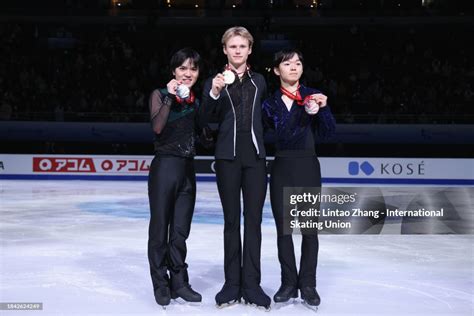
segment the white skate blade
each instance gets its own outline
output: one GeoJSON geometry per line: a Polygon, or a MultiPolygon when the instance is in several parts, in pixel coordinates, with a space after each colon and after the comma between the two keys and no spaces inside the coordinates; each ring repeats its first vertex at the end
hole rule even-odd
{"type": "Polygon", "coordinates": [[[180,297],[175,298],[177,299],[172,299],[175,303],[179,305],[196,306],[201,306],[202,304],[202,302],[189,302],[185,300],[180,297]]]}
{"type": "Polygon", "coordinates": [[[245,304],[263,311],[268,312],[271,310],[271,306],[266,307],[264,306],[260,306],[254,303],[251,303],[244,300],[245,304]]]}
{"type": "Polygon", "coordinates": [[[278,302],[273,304],[275,310],[281,310],[279,309],[285,308],[289,306],[294,306],[297,302],[295,298],[292,298],[285,302],[278,302]]]}
{"type": "Polygon", "coordinates": [[[225,303],[218,305],[220,304],[216,304],[216,307],[220,309],[221,309],[225,308],[230,307],[239,303],[239,300],[235,300],[225,303]]]}
{"type": "Polygon", "coordinates": [[[309,305],[308,303],[303,300],[302,303],[302,305],[314,312],[316,313],[318,310],[318,306],[309,305]]]}

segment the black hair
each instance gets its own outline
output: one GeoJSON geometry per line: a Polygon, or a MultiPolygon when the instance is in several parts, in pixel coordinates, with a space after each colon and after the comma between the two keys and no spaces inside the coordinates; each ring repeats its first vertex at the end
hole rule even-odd
{"type": "Polygon", "coordinates": [[[296,54],[303,65],[304,63],[303,56],[301,52],[300,51],[296,49],[288,48],[289,49],[284,49],[279,51],[274,54],[273,65],[274,68],[278,67],[282,62],[289,60],[296,54]]]}
{"type": "Polygon", "coordinates": [[[190,59],[191,63],[199,69],[201,68],[201,58],[198,52],[191,48],[183,48],[174,53],[172,57],[171,56],[170,67],[171,71],[173,71],[180,66],[188,59],[190,59]]]}

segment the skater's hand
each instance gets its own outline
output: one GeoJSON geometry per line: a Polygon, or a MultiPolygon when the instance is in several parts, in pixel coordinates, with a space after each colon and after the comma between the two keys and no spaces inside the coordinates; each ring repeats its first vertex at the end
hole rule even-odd
{"type": "Polygon", "coordinates": [[[212,82],[212,86],[211,91],[214,96],[217,97],[219,96],[221,92],[225,85],[224,78],[224,76],[220,73],[213,78],[212,82]]]}
{"type": "Polygon", "coordinates": [[[321,93],[319,93],[311,95],[311,99],[315,101],[320,108],[322,108],[326,106],[327,104],[327,96],[321,93]]]}
{"type": "Polygon", "coordinates": [[[311,99],[305,103],[305,111],[310,115],[316,115],[319,110],[319,106],[315,100],[311,99]]]}
{"type": "Polygon", "coordinates": [[[171,79],[167,85],[167,90],[169,94],[176,95],[176,91],[178,87],[179,84],[181,84],[180,82],[174,79],[171,79]]]}

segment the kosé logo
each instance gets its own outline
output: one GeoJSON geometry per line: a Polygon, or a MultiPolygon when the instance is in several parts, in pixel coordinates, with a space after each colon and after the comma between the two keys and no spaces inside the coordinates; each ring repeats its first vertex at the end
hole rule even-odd
{"type": "Polygon", "coordinates": [[[350,161],[348,167],[348,171],[350,175],[359,175],[360,171],[364,174],[367,175],[371,175],[375,170],[374,168],[369,162],[365,161],[359,164],[359,162],[355,161],[350,161]]]}

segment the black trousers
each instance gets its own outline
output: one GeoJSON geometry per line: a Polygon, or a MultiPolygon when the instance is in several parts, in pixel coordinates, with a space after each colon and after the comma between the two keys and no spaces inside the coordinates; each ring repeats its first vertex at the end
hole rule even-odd
{"type": "Polygon", "coordinates": [[[185,261],[187,252],[186,241],[190,232],[191,222],[194,210],[196,193],[196,183],[193,159],[170,156],[155,156],[150,167],[148,185],[148,191],[151,215],[149,226],[148,256],[152,281],[154,290],[162,286],[169,286],[174,290],[178,289],[188,283],[187,265],[185,261]]]}
{"type": "Polygon", "coordinates": [[[217,184],[224,214],[224,261],[225,279],[227,284],[236,285],[245,288],[254,288],[260,285],[261,277],[260,261],[261,249],[261,231],[262,213],[266,192],[267,183],[265,159],[258,158],[250,134],[238,134],[236,145],[236,158],[232,160],[216,159],[216,172],[217,184]],[[241,205],[240,198],[242,193],[243,199],[244,233],[242,253],[240,231],[241,205]]]}
{"type": "Polygon", "coordinates": [[[282,157],[276,156],[272,167],[270,185],[270,189],[272,210],[276,224],[277,232],[277,238],[278,256],[281,267],[281,283],[285,285],[299,287],[312,286],[316,286],[316,272],[319,244],[317,234],[302,234],[301,255],[299,275],[297,271],[292,234],[284,234],[283,223],[284,216],[283,197],[283,187],[321,187],[321,180],[320,165],[317,157],[313,155],[301,154],[301,156],[295,151],[292,156],[282,157]]]}

